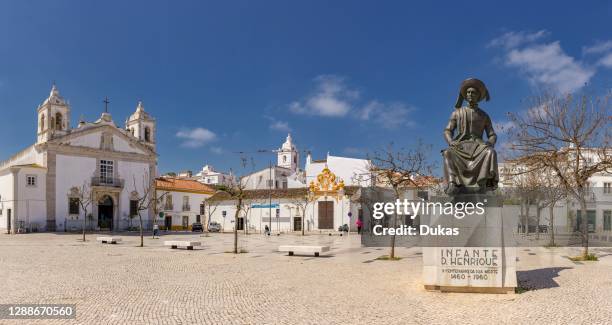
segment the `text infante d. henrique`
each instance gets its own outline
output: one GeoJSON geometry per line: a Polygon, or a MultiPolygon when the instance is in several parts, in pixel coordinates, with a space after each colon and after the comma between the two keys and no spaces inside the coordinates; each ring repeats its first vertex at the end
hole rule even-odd
{"type": "Polygon", "coordinates": [[[450,266],[489,266],[494,267],[498,266],[498,257],[499,249],[481,249],[459,248],[453,248],[451,249],[441,249],[441,257],[440,259],[441,265],[450,266]]]}

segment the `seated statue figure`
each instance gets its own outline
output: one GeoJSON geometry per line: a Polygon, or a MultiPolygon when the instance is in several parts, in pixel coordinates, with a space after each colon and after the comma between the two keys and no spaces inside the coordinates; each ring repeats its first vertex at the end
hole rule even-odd
{"type": "Polygon", "coordinates": [[[496,189],[499,180],[498,171],[497,156],[494,147],[497,137],[494,131],[491,119],[486,112],[479,108],[478,103],[484,99],[489,102],[489,93],[484,83],[477,79],[471,78],[462,82],[455,108],[444,131],[444,136],[449,147],[442,151],[444,163],[444,173],[446,186],[445,192],[449,195],[476,193],[483,193],[487,191],[496,189]],[[486,131],[487,141],[483,141],[483,135],[486,131]],[[463,107],[463,101],[467,101],[468,105],[463,107]]]}

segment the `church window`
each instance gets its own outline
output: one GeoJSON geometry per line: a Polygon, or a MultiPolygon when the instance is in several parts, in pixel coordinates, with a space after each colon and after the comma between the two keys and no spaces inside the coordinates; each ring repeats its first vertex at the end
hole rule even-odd
{"type": "Polygon", "coordinates": [[[40,127],[41,131],[43,131],[45,127],[45,116],[43,115],[41,115],[40,123],[40,127]]]}
{"type": "Polygon", "coordinates": [[[113,180],[113,169],[114,165],[113,161],[105,160],[100,160],[100,182],[106,184],[112,184],[113,180]]]}
{"type": "Polygon", "coordinates": [[[55,124],[55,129],[60,130],[62,130],[62,117],[61,113],[56,113],[55,124]]]}
{"type": "Polygon", "coordinates": [[[30,187],[35,187],[36,185],[36,180],[37,180],[35,175],[27,175],[26,178],[26,185],[30,187]]]}
{"type": "Polygon", "coordinates": [[[69,198],[69,214],[75,215],[79,215],[80,213],[79,198],[69,198]]]}
{"type": "Polygon", "coordinates": [[[283,156],[283,162],[286,162],[287,161],[287,157],[285,156],[283,156]]]}
{"type": "Polygon", "coordinates": [[[130,129],[132,136],[134,136],[134,128],[132,128],[130,129]]]}
{"type": "Polygon", "coordinates": [[[150,142],[151,140],[150,128],[149,127],[145,127],[145,133],[144,135],[145,141],[150,142]]]}
{"type": "Polygon", "coordinates": [[[297,163],[297,156],[294,156],[293,158],[293,162],[296,163],[297,163]]]}

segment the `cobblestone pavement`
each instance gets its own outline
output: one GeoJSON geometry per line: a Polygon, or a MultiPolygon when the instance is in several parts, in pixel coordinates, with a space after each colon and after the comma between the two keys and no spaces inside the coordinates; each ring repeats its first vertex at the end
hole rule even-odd
{"type": "Polygon", "coordinates": [[[88,235],[88,242],[80,242],[78,234],[0,235],[0,267],[1,279],[0,303],[74,303],[77,307],[77,320],[16,321],[0,320],[0,324],[295,324],[399,324],[470,323],[474,324],[507,323],[539,324],[544,323],[612,323],[612,249],[594,249],[603,256],[599,262],[573,263],[562,256],[576,253],[567,249],[519,248],[519,280],[522,286],[532,289],[521,294],[502,295],[478,294],[449,294],[424,291],[421,282],[421,257],[419,248],[398,248],[396,253],[404,258],[398,262],[374,260],[387,252],[386,248],[361,248],[357,236],[342,237],[313,235],[304,237],[289,235],[267,238],[260,235],[241,235],[240,246],[246,253],[236,255],[225,253],[231,250],[233,237],[229,234],[216,234],[206,237],[195,234],[170,234],[158,239],[145,238],[145,248],[138,247],[139,237],[122,233],[123,242],[116,245],[95,243],[95,235],[88,235]],[[275,251],[280,243],[293,244],[299,242],[329,244],[332,248],[330,254],[318,258],[306,256],[289,256],[275,251]],[[163,248],[163,240],[177,238],[202,240],[203,246],[192,251],[163,248]]]}

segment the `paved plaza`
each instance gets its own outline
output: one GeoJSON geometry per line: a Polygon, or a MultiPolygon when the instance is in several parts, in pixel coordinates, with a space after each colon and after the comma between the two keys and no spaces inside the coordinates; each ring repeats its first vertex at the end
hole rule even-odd
{"type": "Polygon", "coordinates": [[[138,247],[139,237],[132,234],[120,234],[124,241],[116,246],[94,242],[96,235],[88,234],[88,242],[82,243],[79,235],[40,233],[23,235],[0,235],[0,270],[2,277],[0,303],[72,303],[77,305],[77,320],[16,321],[0,320],[0,324],[303,324],[367,324],[538,323],[568,324],[612,322],[612,249],[594,249],[601,257],[599,262],[573,263],[563,256],[578,254],[579,250],[535,248],[519,248],[519,284],[531,290],[518,294],[503,295],[483,294],[456,294],[428,292],[422,288],[421,275],[422,260],[419,248],[397,248],[401,261],[383,261],[374,259],[389,252],[386,248],[362,248],[356,235],[347,237],[312,235],[304,237],[292,234],[266,238],[258,234],[240,237],[240,247],[247,253],[231,255],[233,235],[229,234],[212,234],[206,237],[199,234],[177,233],[163,235],[161,239],[145,238],[145,248],[138,247]],[[331,246],[331,252],[322,257],[290,256],[276,252],[278,245],[296,243],[326,244],[331,246]],[[203,246],[192,251],[168,249],[162,242],[170,239],[193,239],[203,241],[203,246]]]}

